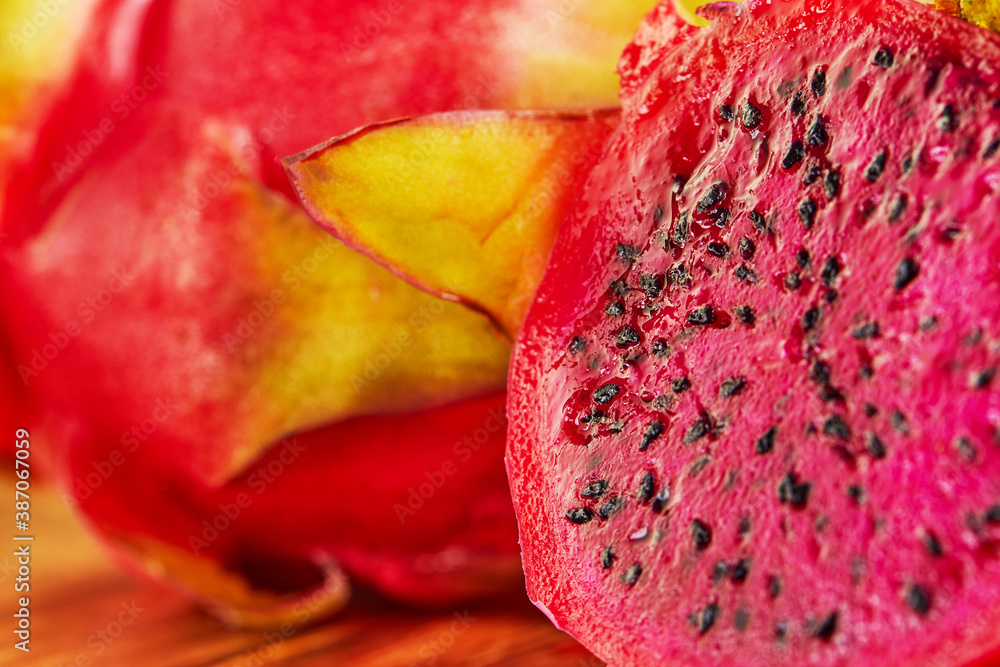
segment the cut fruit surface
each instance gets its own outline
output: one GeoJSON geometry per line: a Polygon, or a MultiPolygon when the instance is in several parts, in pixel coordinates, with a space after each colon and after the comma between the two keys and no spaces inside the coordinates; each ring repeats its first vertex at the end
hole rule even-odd
{"type": "Polygon", "coordinates": [[[518,516],[529,595],[558,625],[614,665],[991,665],[1000,662],[1000,624],[995,622],[1000,589],[1000,295],[1000,37],[915,3],[891,2],[778,2],[718,3],[701,10],[712,26],[691,32],[667,3],[653,13],[620,65],[626,84],[622,121],[585,187],[583,199],[557,240],[548,269],[516,343],[509,386],[508,468],[518,516]]]}

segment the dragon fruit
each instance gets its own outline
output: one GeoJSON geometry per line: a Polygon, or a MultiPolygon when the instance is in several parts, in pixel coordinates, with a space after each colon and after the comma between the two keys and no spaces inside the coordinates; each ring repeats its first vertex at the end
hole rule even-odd
{"type": "Polygon", "coordinates": [[[613,665],[972,665],[1000,664],[1000,339],[1000,37],[907,0],[750,1],[702,8],[710,28],[694,29],[665,2],[649,16],[621,61],[624,114],[574,213],[557,239],[551,262],[515,345],[509,388],[508,470],[516,507],[529,595],[554,622],[613,665]]]}
{"type": "Polygon", "coordinates": [[[3,321],[17,388],[43,409],[44,434],[32,433],[38,460],[48,459],[69,503],[132,565],[189,593],[237,625],[300,623],[288,607],[320,590],[325,603],[311,622],[343,605],[350,580],[401,600],[435,604],[521,588],[514,519],[501,460],[505,435],[500,425],[510,344],[483,315],[420,292],[315,227],[298,203],[278,159],[355,126],[407,115],[472,107],[577,107],[616,104],[614,61],[652,0],[523,3],[515,0],[237,2],[97,0],[81,21],[78,51],[44,107],[30,108],[35,136],[26,150],[3,157],[0,262],[3,321]]]}

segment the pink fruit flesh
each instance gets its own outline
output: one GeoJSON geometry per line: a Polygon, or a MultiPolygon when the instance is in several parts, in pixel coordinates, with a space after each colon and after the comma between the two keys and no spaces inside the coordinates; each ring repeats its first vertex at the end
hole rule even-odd
{"type": "Polygon", "coordinates": [[[627,83],[623,121],[588,184],[584,200],[557,240],[551,264],[516,345],[510,382],[508,468],[516,503],[529,594],[554,621],[611,664],[964,665],[1000,662],[1000,380],[993,377],[1000,363],[1000,143],[1000,37],[915,4],[892,2],[832,2],[822,13],[807,2],[717,4],[704,12],[713,23],[681,44],[670,8],[656,11],[621,63],[627,83]]]}

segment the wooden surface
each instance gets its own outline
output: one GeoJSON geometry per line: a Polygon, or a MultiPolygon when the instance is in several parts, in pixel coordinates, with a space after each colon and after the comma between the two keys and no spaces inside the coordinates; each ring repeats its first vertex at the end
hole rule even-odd
{"type": "MultiPolygon", "coordinates": [[[[288,636],[229,631],[166,591],[146,587],[128,578],[112,565],[51,488],[35,482],[32,489],[31,632],[30,655],[14,649],[13,613],[18,595],[14,590],[17,566],[12,547],[0,549],[0,596],[3,620],[0,665],[53,666],[188,667],[218,665],[241,667],[276,664],[297,666],[360,665],[381,667],[514,665],[528,667],[600,667],[601,663],[556,629],[526,601],[501,604],[471,605],[440,611],[403,609],[373,598],[357,599],[347,611],[321,626],[299,631],[288,636]]],[[[0,498],[13,498],[13,478],[0,478],[0,498]]],[[[15,546],[12,529],[0,538],[15,546]]],[[[11,501],[10,524],[14,521],[11,501]]]]}

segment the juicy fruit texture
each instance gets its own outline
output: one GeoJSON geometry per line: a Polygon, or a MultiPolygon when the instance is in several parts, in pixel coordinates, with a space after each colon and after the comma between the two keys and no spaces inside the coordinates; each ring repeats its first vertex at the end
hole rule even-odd
{"type": "Polygon", "coordinates": [[[1000,38],[920,5],[896,2],[828,2],[821,13],[809,2],[718,4],[702,11],[713,23],[679,45],[674,13],[661,6],[639,35],[663,28],[664,44],[649,39],[627,52],[621,66],[632,80],[620,125],[553,251],[553,258],[515,347],[510,383],[508,459],[530,596],[554,621],[611,664],[963,665],[1000,663],[1000,412],[1000,224],[1000,78],[1000,38]],[[636,74],[633,64],[658,63],[636,74]]]}
{"type": "Polygon", "coordinates": [[[310,215],[344,242],[375,259],[398,275],[424,289],[486,313],[513,339],[542,277],[556,235],[618,119],[618,110],[592,113],[552,113],[463,112],[428,116],[372,126],[336,139],[285,161],[291,180],[310,215]]]}
{"type": "MultiPolygon", "coordinates": [[[[517,558],[503,473],[496,467],[500,436],[490,433],[494,465],[460,466],[445,488],[481,490],[467,502],[441,502],[400,532],[393,506],[408,490],[361,473],[337,480],[341,457],[358,456],[377,469],[397,444],[423,448],[436,458],[491,419],[479,396],[501,406],[508,347],[485,317],[420,292],[318,230],[297,203],[278,158],[362,125],[416,113],[493,106],[606,106],[615,103],[613,61],[651,0],[572,5],[494,0],[403,3],[376,1],[225,3],[105,0],[86,31],[88,48],[53,108],[41,114],[38,145],[16,159],[4,188],[0,274],[11,355],[28,390],[45,409],[58,441],[47,453],[84,516],[116,541],[133,545],[141,538],[200,557],[261,590],[308,591],[294,567],[268,568],[267,562],[310,563],[314,553],[330,553],[351,577],[402,599],[436,602],[518,586],[516,568],[494,566],[517,558]],[[230,488],[293,436],[314,438],[326,455],[297,473],[329,495],[325,502],[302,502],[302,484],[267,485],[269,502],[296,508],[288,531],[308,536],[246,551],[230,546],[273,539],[269,523],[235,522],[221,538],[196,551],[189,539],[218,514],[218,505],[194,502],[230,488]],[[575,65],[602,77],[556,77],[540,86],[537,77],[575,65]],[[95,487],[92,473],[120,455],[125,462],[95,487]],[[383,427],[344,433],[339,426],[368,418],[383,427]],[[442,419],[469,429],[461,434],[439,430],[442,419]],[[537,28],[527,40],[514,39],[527,21],[537,28]],[[552,69],[533,61],[542,42],[552,69]],[[137,483],[150,493],[139,504],[132,490],[137,483]],[[160,516],[178,513],[176,530],[160,516]],[[347,517],[343,496],[358,500],[347,517]]],[[[417,483],[432,468],[417,452],[396,462],[417,483]]],[[[187,581],[204,596],[235,590],[187,581]]],[[[240,597],[216,600],[238,607],[240,597]]]]}

